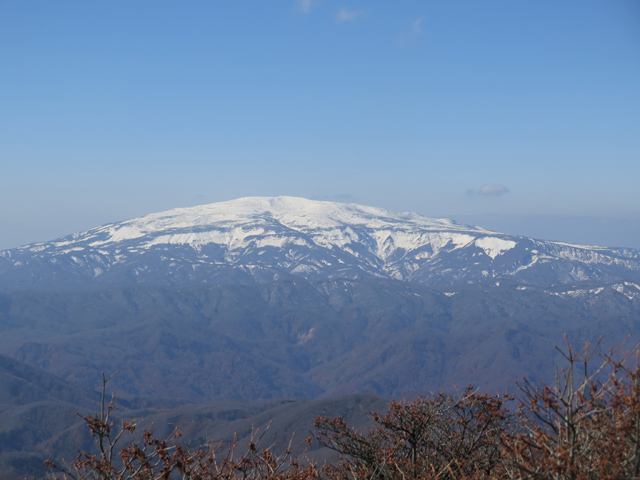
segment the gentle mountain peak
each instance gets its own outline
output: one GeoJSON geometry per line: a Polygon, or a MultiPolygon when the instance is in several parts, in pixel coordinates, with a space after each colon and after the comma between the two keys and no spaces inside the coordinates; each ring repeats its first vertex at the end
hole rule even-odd
{"type": "Polygon", "coordinates": [[[277,197],[246,197],[233,200],[155,213],[125,221],[95,228],[55,242],[58,247],[88,240],[94,246],[152,237],[164,234],[171,235],[172,239],[165,238],[166,243],[186,243],[195,244],[210,243],[205,231],[240,230],[251,235],[262,234],[273,228],[305,232],[327,232],[353,227],[412,231],[417,229],[421,230],[459,232],[494,233],[477,227],[465,226],[446,219],[433,219],[413,213],[394,213],[384,209],[353,204],[313,200],[296,197],[281,196],[277,197]],[[193,235],[185,237],[190,231],[193,235]]]}
{"type": "Polygon", "coordinates": [[[380,208],[292,197],[248,197],[229,201],[166,211],[100,227],[45,243],[0,252],[0,289],[37,286],[63,288],[64,283],[73,286],[91,283],[95,285],[243,283],[271,281],[284,278],[327,279],[387,278],[433,285],[445,285],[511,278],[529,283],[550,284],[592,280],[640,280],[640,252],[632,250],[584,247],[512,236],[442,220],[431,219],[414,213],[394,213],[380,208]]]}
{"type": "Polygon", "coordinates": [[[222,222],[246,220],[256,221],[261,217],[272,218],[287,226],[297,224],[309,226],[317,225],[322,227],[366,224],[373,227],[372,223],[393,225],[402,222],[408,222],[425,227],[435,227],[467,230],[471,228],[460,225],[450,220],[432,219],[413,213],[395,213],[381,208],[335,202],[314,200],[298,197],[281,196],[277,197],[246,197],[233,200],[185,208],[180,208],[136,218],[122,223],[130,225],[138,225],[151,231],[168,227],[180,228],[218,224],[222,222]]]}

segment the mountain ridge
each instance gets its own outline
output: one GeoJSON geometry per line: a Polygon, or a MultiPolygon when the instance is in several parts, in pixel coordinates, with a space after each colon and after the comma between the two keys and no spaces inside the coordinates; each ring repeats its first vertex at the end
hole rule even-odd
{"type": "Polygon", "coordinates": [[[0,289],[33,288],[40,289],[81,288],[88,282],[97,286],[136,285],[188,285],[214,283],[254,283],[295,277],[310,280],[329,278],[387,278],[429,285],[449,285],[479,282],[494,278],[513,278],[524,283],[543,285],[562,284],[588,280],[606,281],[640,281],[640,250],[579,245],[539,240],[496,232],[443,219],[433,219],[413,213],[394,213],[380,208],[291,197],[246,197],[234,200],[156,213],[94,228],[48,242],[34,244],[0,252],[0,289]]]}
{"type": "Polygon", "coordinates": [[[471,384],[488,392],[516,392],[515,381],[525,376],[533,382],[552,382],[561,356],[554,347],[567,335],[577,346],[604,336],[604,352],[640,332],[640,251],[549,242],[404,213],[398,214],[375,208],[280,197],[245,199],[159,213],[107,225],[46,242],[0,252],[0,360],[6,372],[0,443],[11,446],[0,455],[0,466],[8,465],[21,473],[41,465],[43,451],[72,452],[84,439],[74,412],[83,410],[103,372],[120,372],[109,384],[121,397],[126,412],[166,430],[179,423],[196,440],[205,432],[241,432],[274,414],[277,428],[289,432],[292,416],[298,420],[327,412],[326,405],[342,405],[345,395],[355,395],[347,404],[383,402],[379,397],[414,398],[420,393],[446,391],[471,384]],[[81,410],[67,401],[75,396],[83,402],[81,410]],[[53,399],[41,392],[55,387],[53,399]]]}

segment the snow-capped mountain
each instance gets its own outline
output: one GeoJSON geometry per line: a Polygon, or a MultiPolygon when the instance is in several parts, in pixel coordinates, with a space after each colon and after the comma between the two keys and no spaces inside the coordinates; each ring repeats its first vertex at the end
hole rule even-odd
{"type": "Polygon", "coordinates": [[[361,279],[369,277],[393,279],[430,285],[449,285],[478,282],[490,279],[512,278],[523,283],[547,285],[594,280],[604,282],[640,280],[640,250],[574,245],[503,234],[446,220],[428,218],[412,213],[397,214],[379,208],[290,197],[249,197],[220,203],[171,210],[99,227],[51,241],[0,252],[0,289],[7,290],[31,288],[50,289],[134,285],[186,285],[218,283],[252,283],[299,277],[309,280],[333,278],[361,279]]]}

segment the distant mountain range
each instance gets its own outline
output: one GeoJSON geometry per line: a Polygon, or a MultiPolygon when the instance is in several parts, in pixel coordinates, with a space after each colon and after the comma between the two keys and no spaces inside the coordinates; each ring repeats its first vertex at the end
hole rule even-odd
{"type": "Polygon", "coordinates": [[[74,413],[90,411],[102,373],[120,372],[109,386],[120,395],[124,411],[162,430],[178,424],[194,442],[208,435],[231,437],[234,430],[245,436],[249,427],[275,417],[279,435],[294,429],[306,437],[313,414],[361,413],[384,404],[383,398],[400,398],[472,385],[491,393],[516,390],[515,381],[525,376],[534,382],[553,381],[555,366],[563,360],[553,345],[563,343],[565,333],[576,346],[605,336],[604,347],[615,346],[630,334],[640,336],[640,251],[534,240],[412,214],[396,214],[376,208],[287,197],[269,198],[255,197],[165,212],[108,225],[48,242],[0,251],[0,472],[40,475],[44,456],[73,455],[79,445],[90,445],[74,413]]]}
{"type": "Polygon", "coordinates": [[[115,382],[124,394],[209,402],[233,398],[245,400],[293,396],[313,397],[366,392],[389,396],[474,382],[497,389],[513,387],[513,380],[523,374],[543,376],[554,368],[548,357],[536,360],[537,353],[560,341],[563,333],[574,332],[582,338],[607,333],[612,341],[639,330],[635,323],[640,314],[640,251],[557,243],[512,236],[409,213],[397,214],[376,208],[287,197],[270,198],[252,197],[197,207],[169,211],[92,229],[53,241],[0,252],[0,328],[0,352],[88,388],[103,371],[123,370],[115,382]],[[470,350],[488,366],[462,367],[459,359],[470,350]]]}
{"type": "Polygon", "coordinates": [[[503,234],[446,220],[431,219],[412,213],[395,214],[379,208],[290,197],[249,197],[226,202],[168,211],[95,228],[55,240],[0,252],[0,290],[72,290],[141,285],[160,286],[263,283],[269,281],[299,278],[312,281],[328,279],[391,279],[431,286],[456,285],[507,278],[524,284],[550,285],[589,281],[607,282],[640,280],[640,250],[574,245],[503,234]]]}

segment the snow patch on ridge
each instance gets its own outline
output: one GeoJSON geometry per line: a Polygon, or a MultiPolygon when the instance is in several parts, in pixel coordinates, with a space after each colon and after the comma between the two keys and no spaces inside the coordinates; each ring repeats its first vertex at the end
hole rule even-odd
{"type": "MultiPolygon", "coordinates": [[[[114,228],[110,229],[109,234],[109,243],[115,242],[119,242],[136,239],[144,236],[145,234],[141,229],[134,225],[124,225],[118,228],[114,228]]],[[[91,244],[93,246],[102,242],[96,242],[96,244],[91,244]]],[[[101,243],[107,243],[106,241],[101,243]]]]}
{"type": "Polygon", "coordinates": [[[475,245],[483,249],[486,254],[493,259],[516,246],[516,242],[508,240],[501,239],[496,237],[482,237],[475,240],[475,245]]]}
{"type": "Polygon", "coordinates": [[[455,245],[454,249],[462,248],[463,247],[467,245],[473,241],[475,237],[469,235],[461,234],[453,234],[450,239],[451,243],[455,245]]]}

